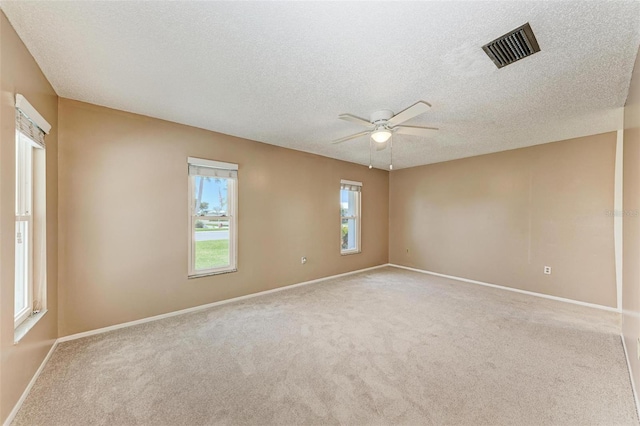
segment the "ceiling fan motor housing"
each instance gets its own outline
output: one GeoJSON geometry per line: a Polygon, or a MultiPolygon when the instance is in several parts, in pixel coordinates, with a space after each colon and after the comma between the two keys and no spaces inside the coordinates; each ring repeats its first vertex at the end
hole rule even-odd
{"type": "Polygon", "coordinates": [[[372,124],[386,124],[394,115],[393,111],[389,110],[381,110],[375,112],[371,114],[370,119],[370,120],[372,124]]]}

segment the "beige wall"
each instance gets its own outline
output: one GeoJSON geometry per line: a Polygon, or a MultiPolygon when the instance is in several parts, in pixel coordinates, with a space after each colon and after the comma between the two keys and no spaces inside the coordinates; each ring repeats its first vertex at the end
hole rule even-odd
{"type": "Polygon", "coordinates": [[[616,294],[613,219],[604,212],[613,209],[616,133],[598,135],[391,172],[390,180],[390,262],[435,272],[612,307],[616,307],[616,294]],[[543,275],[544,265],[552,266],[552,275],[543,275]]]}
{"type": "Polygon", "coordinates": [[[59,176],[60,226],[60,336],[76,333],[331,275],[388,263],[388,173],[353,164],[65,99],[60,99],[60,172],[59,176]],[[239,163],[239,272],[187,280],[188,233],[186,160],[189,156],[239,163]],[[339,187],[341,178],[363,182],[362,254],[341,256],[339,252],[339,187]],[[301,265],[300,256],[308,256],[308,264],[301,265]]]}
{"type": "Polygon", "coordinates": [[[638,55],[632,77],[630,90],[625,109],[623,184],[623,210],[629,214],[624,216],[623,231],[623,298],[622,302],[623,314],[623,333],[636,388],[640,386],[640,364],[636,341],[640,336],[640,218],[634,214],[640,211],[640,55],[638,55]]]}
{"type": "Polygon", "coordinates": [[[46,355],[57,336],[57,262],[57,123],[58,119],[57,96],[45,77],[11,26],[4,14],[0,13],[0,158],[0,262],[0,422],[5,420],[46,355]],[[47,151],[47,248],[48,312],[18,344],[14,346],[13,313],[14,287],[14,245],[15,213],[14,198],[15,188],[15,93],[22,93],[53,127],[51,133],[46,137],[47,151]]]}

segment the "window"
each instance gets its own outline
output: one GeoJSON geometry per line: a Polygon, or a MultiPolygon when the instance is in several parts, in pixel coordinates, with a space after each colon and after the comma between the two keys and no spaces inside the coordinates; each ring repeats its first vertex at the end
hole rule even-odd
{"type": "Polygon", "coordinates": [[[238,165],[189,157],[189,197],[190,231],[189,266],[189,276],[194,277],[229,272],[237,271],[237,192],[238,180],[237,173],[238,165]]]}
{"type": "Polygon", "coordinates": [[[35,313],[42,312],[46,309],[46,171],[46,160],[44,139],[45,131],[49,132],[50,126],[21,95],[17,95],[16,104],[16,132],[15,136],[16,150],[15,191],[15,254],[14,327],[17,328],[35,313]]]}
{"type": "Polygon", "coordinates": [[[360,253],[361,249],[361,245],[360,230],[361,226],[360,222],[361,212],[361,193],[362,183],[352,181],[342,180],[340,194],[341,220],[341,254],[347,254],[360,253]]]}

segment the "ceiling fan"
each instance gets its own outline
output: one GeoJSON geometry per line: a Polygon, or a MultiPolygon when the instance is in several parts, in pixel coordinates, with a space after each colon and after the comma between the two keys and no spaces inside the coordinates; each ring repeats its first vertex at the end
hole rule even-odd
{"type": "Polygon", "coordinates": [[[369,120],[364,119],[350,114],[343,114],[339,115],[339,119],[362,125],[369,128],[368,130],[331,141],[336,144],[368,135],[376,142],[376,150],[381,150],[386,148],[387,142],[391,137],[393,133],[420,136],[429,136],[439,129],[436,128],[400,125],[402,123],[428,111],[431,105],[423,101],[418,102],[399,113],[394,115],[393,111],[387,110],[382,110],[372,113],[369,120]]]}

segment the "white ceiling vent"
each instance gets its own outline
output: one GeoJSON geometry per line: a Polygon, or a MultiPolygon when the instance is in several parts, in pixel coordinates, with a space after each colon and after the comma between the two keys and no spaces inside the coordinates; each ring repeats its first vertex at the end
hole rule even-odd
{"type": "Polygon", "coordinates": [[[495,64],[499,68],[501,68],[540,51],[538,43],[529,23],[527,23],[481,47],[495,64]]]}

